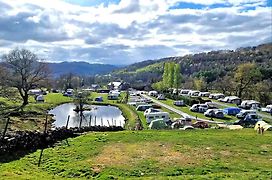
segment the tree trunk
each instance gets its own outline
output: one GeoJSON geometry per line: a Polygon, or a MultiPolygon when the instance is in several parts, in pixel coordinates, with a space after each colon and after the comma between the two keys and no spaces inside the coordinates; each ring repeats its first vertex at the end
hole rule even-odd
{"type": "Polygon", "coordinates": [[[23,104],[22,105],[24,106],[28,104],[28,93],[26,93],[23,97],[22,95],[23,100],[23,104]]]}

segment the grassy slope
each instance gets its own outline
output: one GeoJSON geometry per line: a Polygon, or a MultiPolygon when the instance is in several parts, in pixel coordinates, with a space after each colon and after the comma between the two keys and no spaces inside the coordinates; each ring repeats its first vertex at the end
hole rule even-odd
{"type": "MultiPolygon", "coordinates": [[[[31,95],[29,99],[29,104],[23,109],[26,114],[25,115],[20,117],[16,116],[17,117],[11,117],[11,121],[9,127],[10,129],[17,130],[39,130],[43,129],[45,120],[45,115],[39,115],[29,113],[31,112],[38,112],[44,114],[45,114],[47,110],[56,106],[63,103],[72,102],[72,98],[66,97],[59,93],[50,93],[46,95],[45,96],[45,102],[43,103],[37,103],[35,102],[33,97],[31,95]]],[[[4,102],[9,106],[19,106],[22,105],[18,102],[14,102],[4,98],[1,98],[0,101],[4,102]]],[[[5,122],[5,121],[1,120],[0,123],[1,128],[5,122]]]]}
{"type": "Polygon", "coordinates": [[[19,160],[4,164],[0,164],[0,176],[4,179],[43,179],[80,178],[84,179],[94,177],[102,179],[114,178],[125,179],[131,178],[156,179],[190,179],[203,178],[208,179],[213,178],[246,179],[270,179],[272,176],[272,171],[271,167],[272,161],[272,132],[267,132],[262,136],[257,134],[251,129],[246,129],[234,131],[228,130],[208,130],[184,131],[129,131],[109,133],[90,133],[73,139],[69,139],[70,147],[64,143],[53,148],[45,149],[41,167],[37,167],[37,164],[40,151],[30,154],[19,160]]]}

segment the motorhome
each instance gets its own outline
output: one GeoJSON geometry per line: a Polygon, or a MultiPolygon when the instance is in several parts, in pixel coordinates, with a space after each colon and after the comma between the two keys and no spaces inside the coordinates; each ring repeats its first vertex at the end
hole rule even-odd
{"type": "Polygon", "coordinates": [[[153,112],[145,115],[146,119],[146,120],[148,124],[153,120],[159,119],[163,119],[165,123],[166,122],[170,121],[170,117],[168,112],[153,112]]]}

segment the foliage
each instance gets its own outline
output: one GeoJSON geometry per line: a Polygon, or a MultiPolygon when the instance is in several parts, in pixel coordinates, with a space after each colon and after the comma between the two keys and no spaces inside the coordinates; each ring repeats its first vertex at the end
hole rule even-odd
{"type": "Polygon", "coordinates": [[[22,105],[24,106],[28,104],[28,91],[34,87],[40,86],[46,80],[47,80],[49,73],[47,68],[45,64],[40,62],[38,58],[35,54],[28,50],[24,49],[14,49],[7,54],[2,57],[4,58],[2,58],[5,63],[6,69],[6,73],[4,76],[0,77],[2,82],[3,80],[9,87],[13,87],[17,88],[18,91],[23,100],[23,104],[22,105]]]}
{"type": "Polygon", "coordinates": [[[236,84],[236,90],[238,97],[242,97],[241,98],[245,95],[242,93],[252,87],[252,85],[256,83],[260,78],[261,80],[261,73],[254,63],[247,63],[239,65],[234,75],[234,77],[236,84]]]}

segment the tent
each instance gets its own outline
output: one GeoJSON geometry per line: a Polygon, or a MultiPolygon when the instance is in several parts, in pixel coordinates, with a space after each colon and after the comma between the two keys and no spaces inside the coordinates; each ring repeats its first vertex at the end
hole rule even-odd
{"type": "Polygon", "coordinates": [[[264,121],[258,121],[255,125],[254,130],[257,130],[259,125],[260,125],[261,128],[264,128],[265,131],[268,130],[272,131],[272,126],[264,121]]]}
{"type": "Polygon", "coordinates": [[[167,126],[163,119],[158,119],[151,121],[151,122],[149,126],[150,129],[163,129],[167,128],[167,126]]]}
{"type": "Polygon", "coordinates": [[[234,115],[238,114],[241,110],[240,108],[232,107],[228,108],[226,108],[222,111],[226,114],[229,115],[234,115]]]}
{"type": "Polygon", "coordinates": [[[95,100],[95,101],[99,102],[103,102],[103,97],[99,96],[100,97],[96,97],[95,100]]]}

